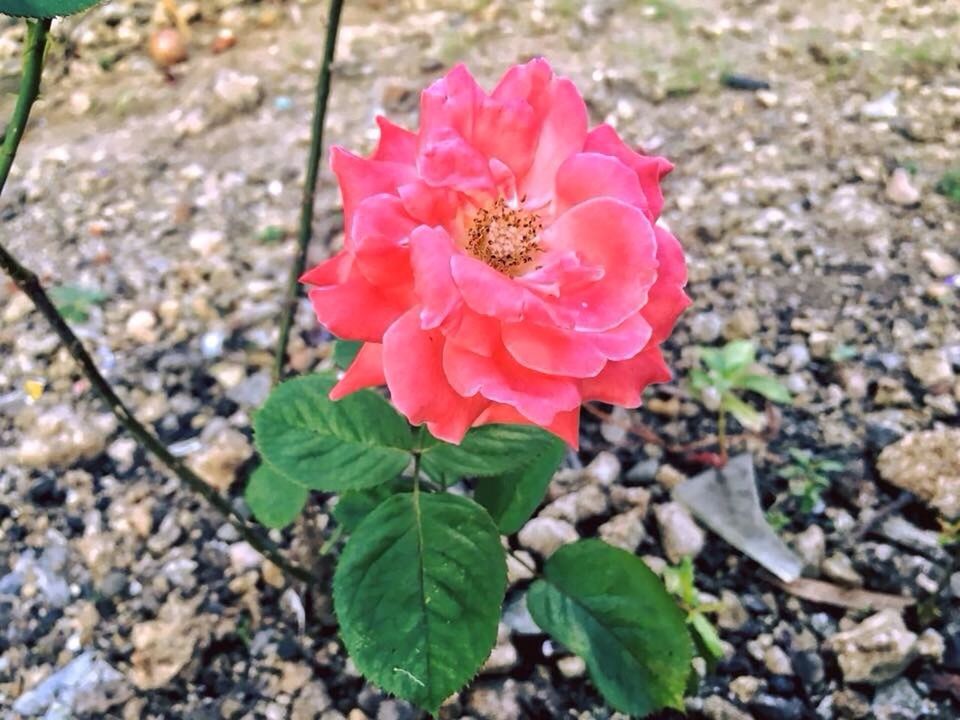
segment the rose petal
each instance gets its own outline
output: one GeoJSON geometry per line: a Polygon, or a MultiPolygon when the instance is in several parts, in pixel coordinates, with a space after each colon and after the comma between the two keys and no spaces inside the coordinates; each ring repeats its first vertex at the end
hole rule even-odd
{"type": "Polygon", "coordinates": [[[517,323],[504,323],[502,329],[503,342],[512,357],[523,366],[542,373],[580,378],[592,377],[598,374],[609,360],[623,360],[633,357],[645,347],[651,336],[652,330],[645,318],[638,312],[613,329],[599,333],[585,333],[527,322],[517,323]]]}
{"type": "Polygon", "coordinates": [[[381,132],[377,147],[371,156],[371,160],[394,162],[412,165],[415,163],[417,146],[417,134],[407,130],[393,123],[388,119],[379,115],[375,118],[381,132]]]}
{"type": "Polygon", "coordinates": [[[596,197],[607,197],[614,198],[648,211],[647,201],[635,172],[627,166],[614,157],[597,153],[578,153],[567,158],[559,168],[556,177],[556,212],[560,214],[574,205],[596,197]]]}
{"type": "Polygon", "coordinates": [[[428,134],[437,129],[451,129],[464,138],[472,137],[476,112],[484,97],[484,93],[467,68],[461,63],[453,67],[447,75],[431,84],[421,95],[420,112],[420,126],[421,136],[428,134]]]}
{"type": "Polygon", "coordinates": [[[544,108],[549,101],[549,89],[554,76],[553,71],[548,61],[541,57],[532,59],[526,63],[512,66],[505,73],[491,94],[494,99],[503,102],[522,100],[531,105],[539,114],[543,114],[544,108]]]}
{"type": "Polygon", "coordinates": [[[363,388],[384,385],[386,381],[383,370],[383,345],[378,343],[367,342],[362,345],[354,360],[339,381],[332,389],[329,395],[331,400],[336,401],[349,394],[363,388]]]}
{"type": "MultiPolygon", "coordinates": [[[[338,257],[336,267],[342,271],[346,267],[346,277],[335,284],[327,284],[311,289],[308,295],[319,321],[339,338],[380,342],[384,333],[391,323],[405,311],[405,306],[375,287],[353,266],[350,258],[346,255],[346,260],[338,257]]],[[[328,276],[328,267],[334,267],[328,262],[303,275],[302,281],[312,284],[328,276]]]]}
{"type": "Polygon", "coordinates": [[[432,329],[438,327],[461,304],[461,296],[453,279],[451,271],[451,259],[455,253],[453,241],[443,229],[420,226],[411,235],[411,255],[416,293],[421,305],[420,318],[423,329],[432,329]]]}
{"type": "Polygon", "coordinates": [[[660,215],[663,204],[663,197],[660,180],[673,169],[673,165],[665,158],[640,154],[629,148],[621,139],[614,128],[607,124],[601,124],[589,132],[584,145],[584,151],[601,153],[615,157],[635,171],[647,202],[649,217],[654,220],[660,215]]]}
{"type": "MultiPolygon", "coordinates": [[[[562,438],[574,450],[578,449],[579,441],[579,426],[580,406],[571,410],[559,412],[551,423],[543,428],[562,438]]],[[[493,404],[482,413],[475,423],[475,426],[500,423],[507,424],[535,424],[508,405],[493,404]]]]}
{"type": "Polygon", "coordinates": [[[346,280],[353,261],[352,255],[346,251],[342,251],[306,271],[299,279],[299,283],[319,286],[332,285],[346,280]]]}
{"type": "Polygon", "coordinates": [[[558,412],[575,408],[581,403],[575,380],[550,376],[532,371],[520,365],[502,348],[489,357],[473,353],[453,343],[446,343],[443,353],[443,369],[452,387],[461,395],[470,396],[478,393],[489,400],[513,406],[522,414],[536,424],[546,425],[552,422],[558,412]]]}
{"type": "Polygon", "coordinates": [[[540,123],[533,110],[527,102],[519,100],[502,101],[486,98],[480,105],[471,138],[471,144],[488,158],[499,160],[507,166],[517,178],[528,172],[532,162],[540,123]]]}
{"type": "Polygon", "coordinates": [[[444,338],[438,330],[423,330],[420,325],[419,308],[415,307],[404,314],[385,332],[383,347],[383,369],[393,404],[414,425],[425,424],[433,436],[457,444],[489,402],[478,395],[468,397],[458,394],[446,379],[442,361],[444,338]]]}
{"type": "Polygon", "coordinates": [[[551,98],[542,120],[541,131],[531,167],[521,182],[521,191],[533,205],[537,205],[549,199],[553,191],[558,168],[571,155],[583,150],[587,132],[588,118],[586,106],[579,92],[571,81],[565,78],[555,78],[551,86],[551,98]]]}
{"type": "Polygon", "coordinates": [[[373,195],[384,193],[396,194],[399,186],[414,180],[416,171],[412,165],[361,158],[335,145],[331,150],[331,168],[337,177],[339,183],[343,205],[345,233],[349,237],[354,213],[360,202],[373,195]]]}
{"type": "Polygon", "coordinates": [[[459,209],[457,193],[445,188],[434,188],[419,180],[402,185],[398,189],[398,193],[408,214],[421,224],[432,226],[442,226],[447,227],[456,217],[459,209]]]}
{"type": "Polygon", "coordinates": [[[625,360],[631,358],[641,351],[650,341],[653,331],[650,324],[642,313],[637,313],[616,327],[601,333],[591,333],[585,334],[586,340],[590,342],[609,360],[625,360]]]}
{"type": "Polygon", "coordinates": [[[379,287],[404,285],[409,287],[412,283],[410,264],[409,235],[418,224],[407,215],[401,199],[394,195],[378,194],[365,199],[357,206],[350,235],[347,240],[347,247],[355,255],[358,268],[371,283],[379,287]]]}
{"type": "Polygon", "coordinates": [[[552,250],[561,251],[573,250],[584,265],[604,267],[603,281],[572,289],[562,288],[560,298],[552,304],[576,313],[576,330],[598,332],[612,328],[640,310],[647,300],[647,291],[656,279],[657,268],[655,235],[652,226],[644,213],[636,207],[611,198],[596,198],[576,205],[562,215],[544,232],[543,243],[552,250]]]}
{"type": "Polygon", "coordinates": [[[480,191],[494,192],[495,182],[490,172],[488,158],[468,143],[466,139],[447,127],[442,127],[428,134],[423,134],[417,159],[417,170],[422,180],[432,187],[448,188],[466,193],[474,193],[480,191]]]}
{"type": "Polygon", "coordinates": [[[651,341],[658,344],[669,336],[679,316],[692,302],[683,289],[687,280],[687,270],[682,248],[674,236],[659,226],[654,226],[657,242],[657,256],[659,264],[657,282],[650,288],[648,300],[641,312],[653,329],[651,341]]]}
{"type": "Polygon", "coordinates": [[[584,265],[574,251],[548,251],[537,259],[538,267],[518,277],[517,281],[535,292],[556,297],[560,295],[561,288],[565,288],[569,291],[602,279],[604,272],[603,267],[584,265]]]}
{"type": "Polygon", "coordinates": [[[581,389],[584,401],[596,400],[629,408],[638,407],[641,403],[642,392],[649,384],[669,381],[672,376],[665,363],[659,347],[650,345],[635,357],[624,361],[610,361],[596,377],[581,380],[581,389]]]}
{"type": "Polygon", "coordinates": [[[559,328],[540,325],[530,322],[504,323],[502,329],[503,342],[510,354],[518,363],[531,370],[556,376],[592,377],[601,371],[607,359],[584,334],[559,328]]]}

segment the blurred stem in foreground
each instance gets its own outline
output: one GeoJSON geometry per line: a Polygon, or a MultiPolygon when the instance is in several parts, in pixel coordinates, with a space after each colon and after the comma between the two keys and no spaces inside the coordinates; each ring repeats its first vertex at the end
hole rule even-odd
{"type": "Polygon", "coordinates": [[[322,152],[326,110],[330,91],[331,67],[334,58],[339,24],[344,0],[330,0],[323,58],[321,63],[316,89],[314,112],[311,130],[311,143],[307,162],[306,175],[302,198],[296,254],[291,268],[282,309],[280,333],[274,361],[273,378],[274,385],[282,379],[290,333],[294,320],[299,290],[299,279],[305,269],[308,250],[311,240],[315,198],[319,166],[322,152]]]}
{"type": "MultiPolygon", "coordinates": [[[[37,275],[22,265],[0,242],[0,264],[18,288],[28,296],[56,333],[96,392],[126,429],[169,470],[194,491],[201,495],[233,524],[249,544],[289,575],[309,583],[314,580],[311,573],[288,562],[274,543],[261,531],[253,526],[221,495],[171,452],[149,429],[139,422],[102,375],[79,339],[73,332],[42,286],[37,275]]],[[[0,194],[4,187],[33,105],[38,95],[47,36],[51,21],[47,20],[29,21],[23,57],[23,67],[16,104],[0,152],[0,194]]]]}

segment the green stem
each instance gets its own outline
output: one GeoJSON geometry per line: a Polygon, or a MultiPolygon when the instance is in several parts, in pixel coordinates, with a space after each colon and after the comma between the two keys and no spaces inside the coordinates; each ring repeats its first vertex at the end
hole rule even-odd
{"type": "MultiPolygon", "coordinates": [[[[230,502],[205,482],[181,460],[172,454],[166,446],[138,420],[100,373],[91,357],[48,296],[34,273],[23,265],[0,243],[0,264],[20,290],[26,294],[49,323],[76,362],[94,390],[126,429],[165,466],[193,490],[200,494],[235,525],[245,540],[276,565],[292,576],[310,583],[315,578],[308,572],[285,561],[275,544],[249,524],[230,502]]],[[[29,22],[18,99],[0,155],[0,194],[3,189],[33,104],[38,94],[43,58],[50,21],[29,22]]]]}
{"type": "Polygon", "coordinates": [[[422,455],[422,449],[425,430],[425,426],[421,425],[415,432],[415,448],[413,452],[414,457],[413,480],[413,490],[415,498],[419,496],[422,455]]]}
{"type": "Polygon", "coordinates": [[[726,465],[728,458],[728,453],[726,427],[726,410],[721,409],[718,416],[718,428],[717,435],[718,443],[722,465],[726,465]]]}
{"type": "Polygon", "coordinates": [[[14,160],[27,123],[32,106],[38,97],[44,56],[47,44],[47,36],[52,21],[47,19],[36,21],[28,21],[22,61],[22,71],[18,95],[12,117],[7,125],[0,155],[0,192],[4,187],[14,160]]]}
{"type": "Polygon", "coordinates": [[[297,246],[297,252],[290,270],[282,312],[279,340],[276,348],[273,371],[273,382],[277,383],[283,376],[290,334],[295,315],[299,286],[299,279],[305,270],[307,253],[312,237],[314,206],[320,159],[322,153],[325,118],[330,89],[331,67],[334,58],[340,18],[344,0],[331,0],[329,8],[324,53],[320,68],[316,90],[314,111],[311,132],[311,142],[306,169],[306,177],[302,197],[297,246]]]}

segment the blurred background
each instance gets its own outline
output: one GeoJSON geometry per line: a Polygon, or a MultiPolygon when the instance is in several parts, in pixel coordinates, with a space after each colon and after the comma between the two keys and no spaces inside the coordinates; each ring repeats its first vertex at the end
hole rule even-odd
{"type": "MultiPolygon", "coordinates": [[[[573,496],[562,520],[579,536],[599,534],[663,566],[678,542],[695,558],[696,582],[724,641],[725,656],[688,701],[693,718],[947,720],[960,714],[960,587],[953,518],[960,509],[960,321],[960,5],[954,0],[589,0],[469,1],[346,0],[325,139],[361,152],[374,147],[377,113],[413,128],[420,89],[462,60],[488,89],[508,66],[540,54],[578,83],[595,122],[608,121],[630,142],[673,161],[663,218],[689,253],[691,306],[667,347],[676,380],[649,392],[645,409],[586,423],[581,451],[551,488],[551,499],[573,496]],[[756,457],[760,501],[815,576],[837,586],[912,597],[918,602],[864,626],[868,605],[846,607],[793,597],[766,581],[757,565],[686,518],[664,511],[672,485],[701,468],[623,430],[623,420],[637,417],[677,444],[713,434],[714,418],[693,400],[685,382],[698,347],[747,338],[795,396],[762,434],[744,439],[756,457]],[[813,505],[802,501],[780,473],[792,447],[841,464],[813,505]],[[600,472],[624,486],[591,503],[575,495],[600,472]],[[878,469],[878,453],[905,437],[887,463],[878,469]],[[938,481],[948,497],[930,503],[938,481]]],[[[2,241],[43,280],[107,376],[159,435],[219,489],[239,497],[253,463],[248,416],[266,397],[280,303],[293,248],[326,4],[216,0],[115,0],[54,24],[42,92],[0,206],[2,241]]],[[[3,717],[390,720],[416,714],[362,682],[337,640],[328,596],[289,585],[212,510],[153,466],[99,404],[29,300],[0,278],[0,713],[3,717]]],[[[544,639],[518,603],[525,579],[515,576],[495,654],[472,688],[443,708],[447,718],[610,718],[578,660],[544,639]]],[[[311,260],[320,260],[342,241],[337,190],[324,160],[311,260]]],[[[305,373],[327,362],[331,344],[303,302],[291,346],[293,369],[305,373]]],[[[23,22],[0,19],[0,111],[8,118],[16,89],[23,22]]],[[[318,496],[306,520],[279,538],[297,554],[330,529],[329,499],[318,496]]]]}

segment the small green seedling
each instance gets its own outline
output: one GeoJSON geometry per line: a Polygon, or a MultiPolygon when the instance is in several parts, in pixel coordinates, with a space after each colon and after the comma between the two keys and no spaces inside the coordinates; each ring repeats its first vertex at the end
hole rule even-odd
{"type": "Polygon", "coordinates": [[[847,344],[840,344],[833,348],[830,354],[830,360],[835,363],[842,363],[855,358],[858,356],[858,352],[856,348],[847,344]]]}
{"type": "Polygon", "coordinates": [[[808,451],[790,448],[791,464],[784,467],[779,471],[779,476],[789,481],[790,494],[799,499],[800,510],[805,513],[822,511],[822,494],[830,485],[829,474],[842,471],[845,466],[841,463],[833,460],[816,458],[808,451]]]}
{"type": "Polygon", "coordinates": [[[718,611],[719,607],[717,603],[702,603],[694,580],[694,568],[690,557],[686,556],[679,564],[665,568],[663,572],[664,584],[668,592],[675,597],[686,614],[686,621],[691,630],[699,654],[711,666],[724,657],[723,648],[717,631],[705,614],[718,611]]]}
{"type": "Polygon", "coordinates": [[[756,347],[748,340],[734,340],[720,348],[700,347],[701,366],[691,371],[690,384],[707,408],[718,413],[718,440],[722,457],[726,458],[726,416],[728,412],[746,429],[758,432],[764,428],[764,415],[742,399],[740,393],[749,391],[757,393],[774,403],[790,403],[791,395],[781,382],[763,371],[756,362],[756,347]]]}
{"type": "Polygon", "coordinates": [[[282,227],[274,225],[268,225],[261,230],[258,235],[258,240],[263,243],[268,244],[275,244],[284,240],[287,235],[287,231],[282,227]]]}
{"type": "Polygon", "coordinates": [[[767,511],[765,516],[768,524],[770,525],[772,529],[778,532],[781,531],[789,525],[790,519],[786,514],[779,510],[772,509],[767,511]]]}
{"type": "Polygon", "coordinates": [[[100,290],[93,288],[86,288],[75,286],[60,286],[49,289],[49,295],[57,309],[68,321],[78,323],[86,322],[89,318],[90,311],[94,305],[98,305],[105,301],[108,296],[100,290]]]}
{"type": "Polygon", "coordinates": [[[960,203],[960,169],[954,169],[946,172],[941,178],[936,186],[936,192],[945,196],[954,202],[960,203]]]}
{"type": "Polygon", "coordinates": [[[946,546],[960,543],[960,520],[956,521],[949,521],[944,518],[938,518],[940,529],[938,540],[941,545],[946,546]]]}

